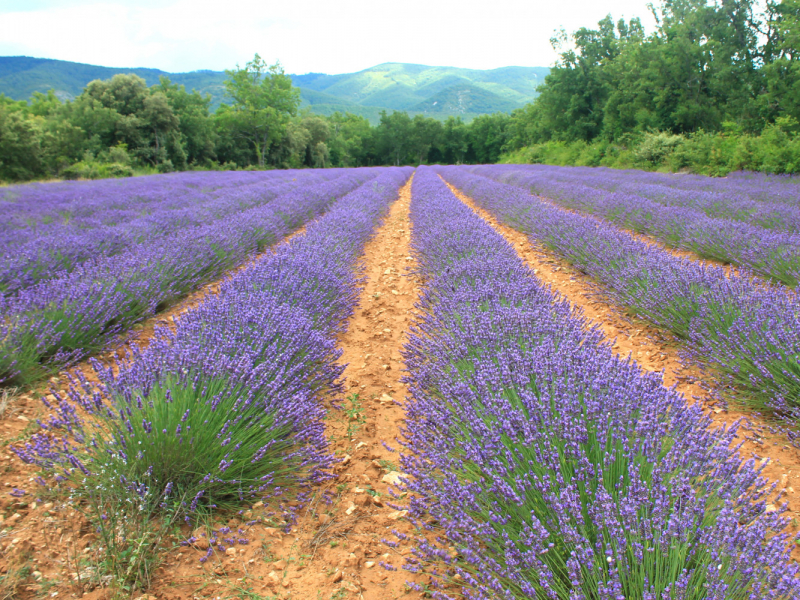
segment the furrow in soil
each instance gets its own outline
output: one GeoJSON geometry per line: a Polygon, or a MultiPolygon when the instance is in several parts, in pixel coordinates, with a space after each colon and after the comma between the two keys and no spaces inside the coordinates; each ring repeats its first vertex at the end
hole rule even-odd
{"type": "MultiPolygon", "coordinates": [[[[709,391],[712,387],[697,368],[683,363],[680,357],[680,344],[670,334],[626,314],[625,308],[608,301],[596,283],[553,252],[527,238],[525,234],[502,224],[488,212],[477,206],[473,200],[448,183],[449,187],[457,197],[501,234],[539,279],[580,309],[592,324],[599,326],[619,356],[633,359],[642,370],[662,373],[664,385],[676,389],[692,402],[701,402],[716,425],[727,426],[739,420],[745,422],[740,431],[743,455],[766,463],[763,475],[779,482],[779,489],[785,489],[784,500],[789,502],[789,516],[800,522],[800,453],[781,436],[771,433],[769,428],[760,418],[717,403],[709,391]]],[[[793,554],[794,559],[800,559],[800,549],[794,549],[793,554]]],[[[790,526],[790,532],[797,533],[800,527],[790,526]]]]}
{"type": "Polygon", "coordinates": [[[299,512],[298,521],[288,533],[273,527],[254,526],[248,531],[249,545],[198,569],[196,552],[189,552],[191,560],[171,554],[153,591],[174,590],[176,585],[186,594],[191,586],[207,582],[206,594],[220,595],[243,582],[259,597],[321,600],[355,598],[382,600],[417,597],[404,583],[421,580],[401,567],[409,550],[385,544],[383,540],[396,540],[392,530],[412,535],[414,530],[398,507],[404,503],[390,494],[402,476],[399,465],[399,438],[404,415],[405,385],[400,381],[403,374],[402,349],[418,292],[417,280],[406,273],[414,262],[410,257],[409,184],[401,189],[399,197],[373,239],[367,244],[362,259],[365,280],[358,305],[339,339],[347,391],[336,406],[329,406],[327,429],[332,449],[340,460],[334,468],[335,478],[313,490],[310,499],[299,512]]]}

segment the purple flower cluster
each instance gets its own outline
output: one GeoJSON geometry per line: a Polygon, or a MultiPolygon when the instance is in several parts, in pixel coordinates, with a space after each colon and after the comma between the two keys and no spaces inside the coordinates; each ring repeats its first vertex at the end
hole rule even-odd
{"type": "Polygon", "coordinates": [[[184,510],[190,514],[199,508],[232,505],[270,490],[273,495],[320,478],[333,459],[327,450],[321,397],[338,392],[342,366],[337,364],[336,335],[356,303],[359,280],[356,272],[358,256],[402,184],[410,176],[410,169],[376,169],[373,179],[338,200],[325,216],[309,226],[306,232],[227,280],[218,292],[177,320],[175,332],[162,327],[146,350],[135,350],[113,369],[94,363],[100,385],[93,384],[79,373],[66,397],[56,395],[53,414],[26,446],[14,449],[22,459],[92,491],[110,481],[136,487],[138,496],[145,499],[149,489],[166,489],[184,501],[184,510]]]}
{"type": "Polygon", "coordinates": [[[699,175],[648,172],[637,170],[621,170],[608,168],[578,167],[565,168],[536,165],[508,165],[500,168],[506,172],[501,177],[505,183],[515,183],[517,177],[511,173],[525,172],[529,173],[546,171],[551,174],[550,181],[572,182],[603,190],[634,194],[666,206],[671,206],[701,210],[709,216],[733,219],[746,223],[780,231],[800,232],[800,207],[797,202],[800,197],[800,177],[745,172],[731,173],[726,178],[715,178],[699,175]]]}
{"type": "Polygon", "coordinates": [[[800,412],[800,304],[796,294],[779,285],[771,285],[757,278],[725,274],[724,268],[707,266],[691,260],[677,258],[665,251],[635,239],[625,232],[594,218],[558,209],[518,188],[476,175],[464,168],[449,167],[440,169],[444,177],[505,223],[518,229],[552,249],[592,277],[615,302],[630,309],[634,314],[671,331],[686,341],[692,358],[715,373],[723,384],[730,386],[733,397],[758,409],[777,409],[796,425],[800,412]]]}
{"type": "Polygon", "coordinates": [[[648,183],[651,174],[637,171],[617,172],[607,169],[505,165],[474,168],[474,172],[536,193],[569,208],[593,214],[623,227],[649,235],[672,247],[693,251],[702,257],[744,267],[763,277],[795,287],[800,279],[800,207],[795,196],[794,202],[763,202],[729,192],[674,189],[668,186],[648,183]]]}
{"type": "MultiPolygon", "coordinates": [[[[643,373],[629,361],[619,359],[580,313],[538,281],[505,240],[451,194],[432,169],[419,168],[412,189],[413,245],[426,286],[419,306],[422,315],[405,350],[412,398],[408,410],[404,467],[411,475],[412,507],[421,522],[433,522],[443,533],[433,541],[421,537],[410,569],[418,569],[417,558],[442,565],[443,583],[458,574],[464,596],[475,599],[621,599],[666,600],[800,598],[800,570],[789,558],[789,537],[780,533],[787,520],[766,507],[774,492],[751,460],[743,462],[734,446],[735,428],[715,431],[700,409],[663,385],[659,376],[643,373]]],[[[441,585],[432,597],[450,598],[441,585]]]]}
{"type": "Polygon", "coordinates": [[[343,170],[311,170],[301,171],[186,173],[141,177],[132,179],[21,185],[0,190],[0,291],[6,295],[71,270],[85,261],[122,253],[132,246],[147,243],[178,232],[207,225],[241,211],[263,205],[292,189],[341,176],[343,170]]]}
{"type": "MultiPolygon", "coordinates": [[[[120,253],[102,255],[82,262],[0,299],[0,381],[27,382],[100,349],[111,339],[137,321],[156,312],[204,283],[219,277],[253,253],[277,242],[309,220],[320,214],[335,200],[378,175],[377,169],[342,169],[331,178],[314,175],[300,178],[303,185],[293,186],[268,202],[245,201],[247,193],[235,189],[229,199],[224,187],[216,190],[217,202],[227,205],[219,217],[197,225],[174,230],[162,235],[154,234],[145,242],[128,246],[120,253]]],[[[102,230],[97,239],[108,240],[102,230]]],[[[217,174],[224,183],[226,174],[217,174]]]]}

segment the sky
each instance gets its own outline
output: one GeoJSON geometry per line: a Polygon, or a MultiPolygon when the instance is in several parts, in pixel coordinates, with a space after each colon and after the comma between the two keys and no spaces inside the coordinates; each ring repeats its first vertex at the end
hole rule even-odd
{"type": "Polygon", "coordinates": [[[391,2],[380,0],[121,0],[0,0],[0,56],[24,55],[115,67],[149,67],[171,72],[230,69],[246,63],[257,52],[270,63],[280,61],[287,73],[301,74],[312,72],[333,74],[354,72],[389,61],[487,70],[507,66],[551,66],[557,57],[549,42],[556,28],[571,32],[580,27],[592,27],[609,12],[616,19],[640,16],[648,33],[654,25],[646,6],[648,0],[472,0],[407,0],[391,2]]]}

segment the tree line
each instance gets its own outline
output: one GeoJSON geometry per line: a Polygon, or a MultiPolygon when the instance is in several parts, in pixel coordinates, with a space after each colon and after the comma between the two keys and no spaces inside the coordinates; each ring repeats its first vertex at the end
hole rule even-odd
{"type": "Polygon", "coordinates": [[[211,113],[210,98],[163,79],[151,88],[135,75],[116,75],[111,80],[90,82],[78,98],[62,103],[53,92],[35,93],[29,101],[14,101],[0,94],[0,180],[16,181],[48,177],[91,177],[189,169],[238,168],[335,167],[439,163],[538,162],[626,167],[682,169],[720,175],[738,168],[791,173],[800,172],[800,0],[664,0],[651,8],[657,28],[647,35],[639,18],[615,21],[609,15],[594,28],[581,28],[569,36],[562,30],[551,40],[560,54],[533,102],[513,112],[479,116],[468,124],[453,116],[445,121],[402,112],[382,113],[376,127],[363,117],[338,112],[326,118],[301,109],[299,92],[279,65],[267,65],[258,55],[243,67],[227,71],[226,90],[230,101],[211,113]]]}
{"type": "Polygon", "coordinates": [[[664,0],[656,7],[650,6],[657,28],[647,36],[639,18],[614,22],[609,15],[594,28],[581,28],[569,37],[562,31],[551,40],[560,53],[558,62],[546,78],[537,100],[512,114],[506,133],[505,151],[528,149],[515,155],[517,159],[532,162],[551,162],[645,166],[690,167],[702,170],[748,168],[782,172],[800,172],[800,0],[664,0]]]}
{"type": "Polygon", "coordinates": [[[337,113],[327,117],[300,110],[300,94],[279,64],[269,65],[257,55],[243,67],[226,71],[226,91],[230,101],[211,113],[211,96],[189,91],[162,76],[160,83],[149,88],[139,76],[119,74],[108,80],[91,81],[74,101],[61,102],[53,91],[33,94],[29,101],[15,101],[0,94],[0,180],[19,181],[48,177],[87,178],[130,175],[136,172],[165,172],[190,169],[210,169],[335,167],[437,163],[496,162],[501,154],[509,114],[482,115],[468,124],[454,116],[443,122],[420,115],[410,117],[406,112],[381,113],[379,124],[373,127],[367,119],[356,115],[337,113]]]}

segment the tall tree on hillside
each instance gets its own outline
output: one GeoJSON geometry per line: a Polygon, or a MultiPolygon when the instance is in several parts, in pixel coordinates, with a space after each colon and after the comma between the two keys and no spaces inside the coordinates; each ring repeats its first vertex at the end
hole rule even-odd
{"type": "Polygon", "coordinates": [[[237,136],[246,140],[253,146],[259,167],[265,166],[270,146],[283,137],[284,131],[291,117],[295,115],[300,102],[299,90],[292,86],[291,78],[285,74],[279,63],[269,66],[257,53],[253,59],[243,68],[238,67],[234,70],[226,70],[227,78],[225,84],[227,93],[232,98],[232,108],[221,112],[220,118],[234,121],[233,126],[237,136]]]}

